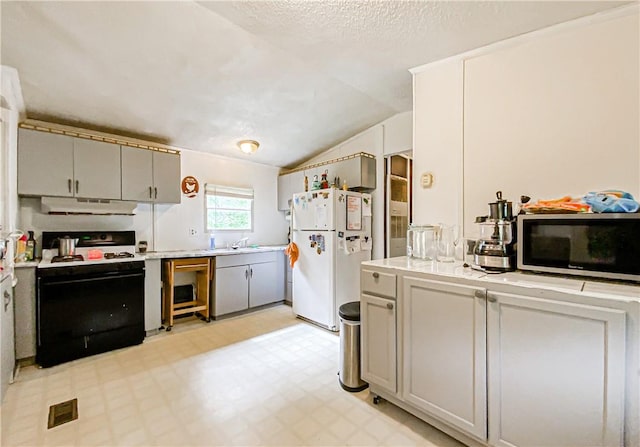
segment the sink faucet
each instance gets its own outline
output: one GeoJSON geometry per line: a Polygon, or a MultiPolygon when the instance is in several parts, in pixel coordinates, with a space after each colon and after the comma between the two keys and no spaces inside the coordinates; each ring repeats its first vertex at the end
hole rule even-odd
{"type": "Polygon", "coordinates": [[[244,237],[235,242],[232,243],[232,247],[239,248],[245,248],[247,245],[248,237],[244,237]]]}

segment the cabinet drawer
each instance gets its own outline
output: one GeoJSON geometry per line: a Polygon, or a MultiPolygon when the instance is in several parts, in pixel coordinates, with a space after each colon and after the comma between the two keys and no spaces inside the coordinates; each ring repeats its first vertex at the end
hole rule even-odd
{"type": "Polygon", "coordinates": [[[173,263],[174,269],[176,272],[183,271],[187,271],[202,270],[209,269],[209,263],[211,258],[206,257],[204,258],[189,258],[173,259],[169,261],[173,263]]]}
{"type": "Polygon", "coordinates": [[[392,298],[396,298],[396,275],[391,273],[387,273],[366,269],[362,269],[361,274],[361,288],[363,293],[367,293],[378,296],[382,296],[392,298]]]}

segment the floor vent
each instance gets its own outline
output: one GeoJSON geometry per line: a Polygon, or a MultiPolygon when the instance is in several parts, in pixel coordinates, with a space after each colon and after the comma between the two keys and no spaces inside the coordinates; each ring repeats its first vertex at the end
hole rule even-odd
{"type": "Polygon", "coordinates": [[[48,420],[48,429],[49,429],[74,420],[78,418],[77,398],[50,406],[48,420]]]}

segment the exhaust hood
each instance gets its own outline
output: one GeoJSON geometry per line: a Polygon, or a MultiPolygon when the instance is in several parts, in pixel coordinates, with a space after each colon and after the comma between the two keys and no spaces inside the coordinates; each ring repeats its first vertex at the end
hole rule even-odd
{"type": "Polygon", "coordinates": [[[51,214],[76,215],[135,215],[137,203],[124,201],[101,199],[82,199],[51,197],[41,197],[41,212],[51,214]]]}

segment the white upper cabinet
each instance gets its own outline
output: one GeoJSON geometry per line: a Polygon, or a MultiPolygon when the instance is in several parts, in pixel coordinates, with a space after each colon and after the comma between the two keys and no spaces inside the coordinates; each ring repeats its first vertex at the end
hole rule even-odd
{"type": "Polygon", "coordinates": [[[180,203],[181,196],[180,185],[180,158],[179,154],[166,153],[123,146],[122,151],[122,199],[145,202],[168,203],[180,203]]]}
{"type": "MultiPolygon", "coordinates": [[[[283,211],[289,210],[293,194],[303,192],[304,190],[304,179],[305,171],[297,171],[292,173],[280,175],[278,178],[278,210],[283,211]]],[[[308,187],[311,188],[312,178],[308,178],[308,187]]]]}
{"type": "Polygon", "coordinates": [[[142,202],[149,201],[153,201],[153,172],[152,168],[153,158],[153,152],[130,147],[121,147],[122,163],[122,199],[142,202]]]}
{"type": "Polygon", "coordinates": [[[65,135],[61,135],[23,129],[19,129],[18,144],[18,194],[23,195],[42,195],[68,197],[73,197],[74,193],[73,138],[65,135]]]}
{"type": "Polygon", "coordinates": [[[84,139],[73,139],[74,181],[73,189],[75,197],[84,198],[121,199],[120,174],[120,145],[84,139]]]}
{"type": "Polygon", "coordinates": [[[46,132],[20,129],[18,145],[18,192],[22,195],[52,196],[109,199],[120,199],[120,145],[113,144],[46,132]]]}
{"type": "Polygon", "coordinates": [[[153,152],[153,169],[154,191],[154,201],[158,203],[180,203],[181,199],[181,192],[180,185],[181,181],[180,160],[180,156],[177,154],[158,152],[153,152]]]}
{"type": "Polygon", "coordinates": [[[38,131],[27,129],[19,129],[18,152],[18,191],[19,195],[34,196],[71,197],[93,199],[128,200],[161,203],[180,203],[181,196],[180,185],[180,154],[141,149],[83,138],[78,138],[51,132],[38,131]]]}

